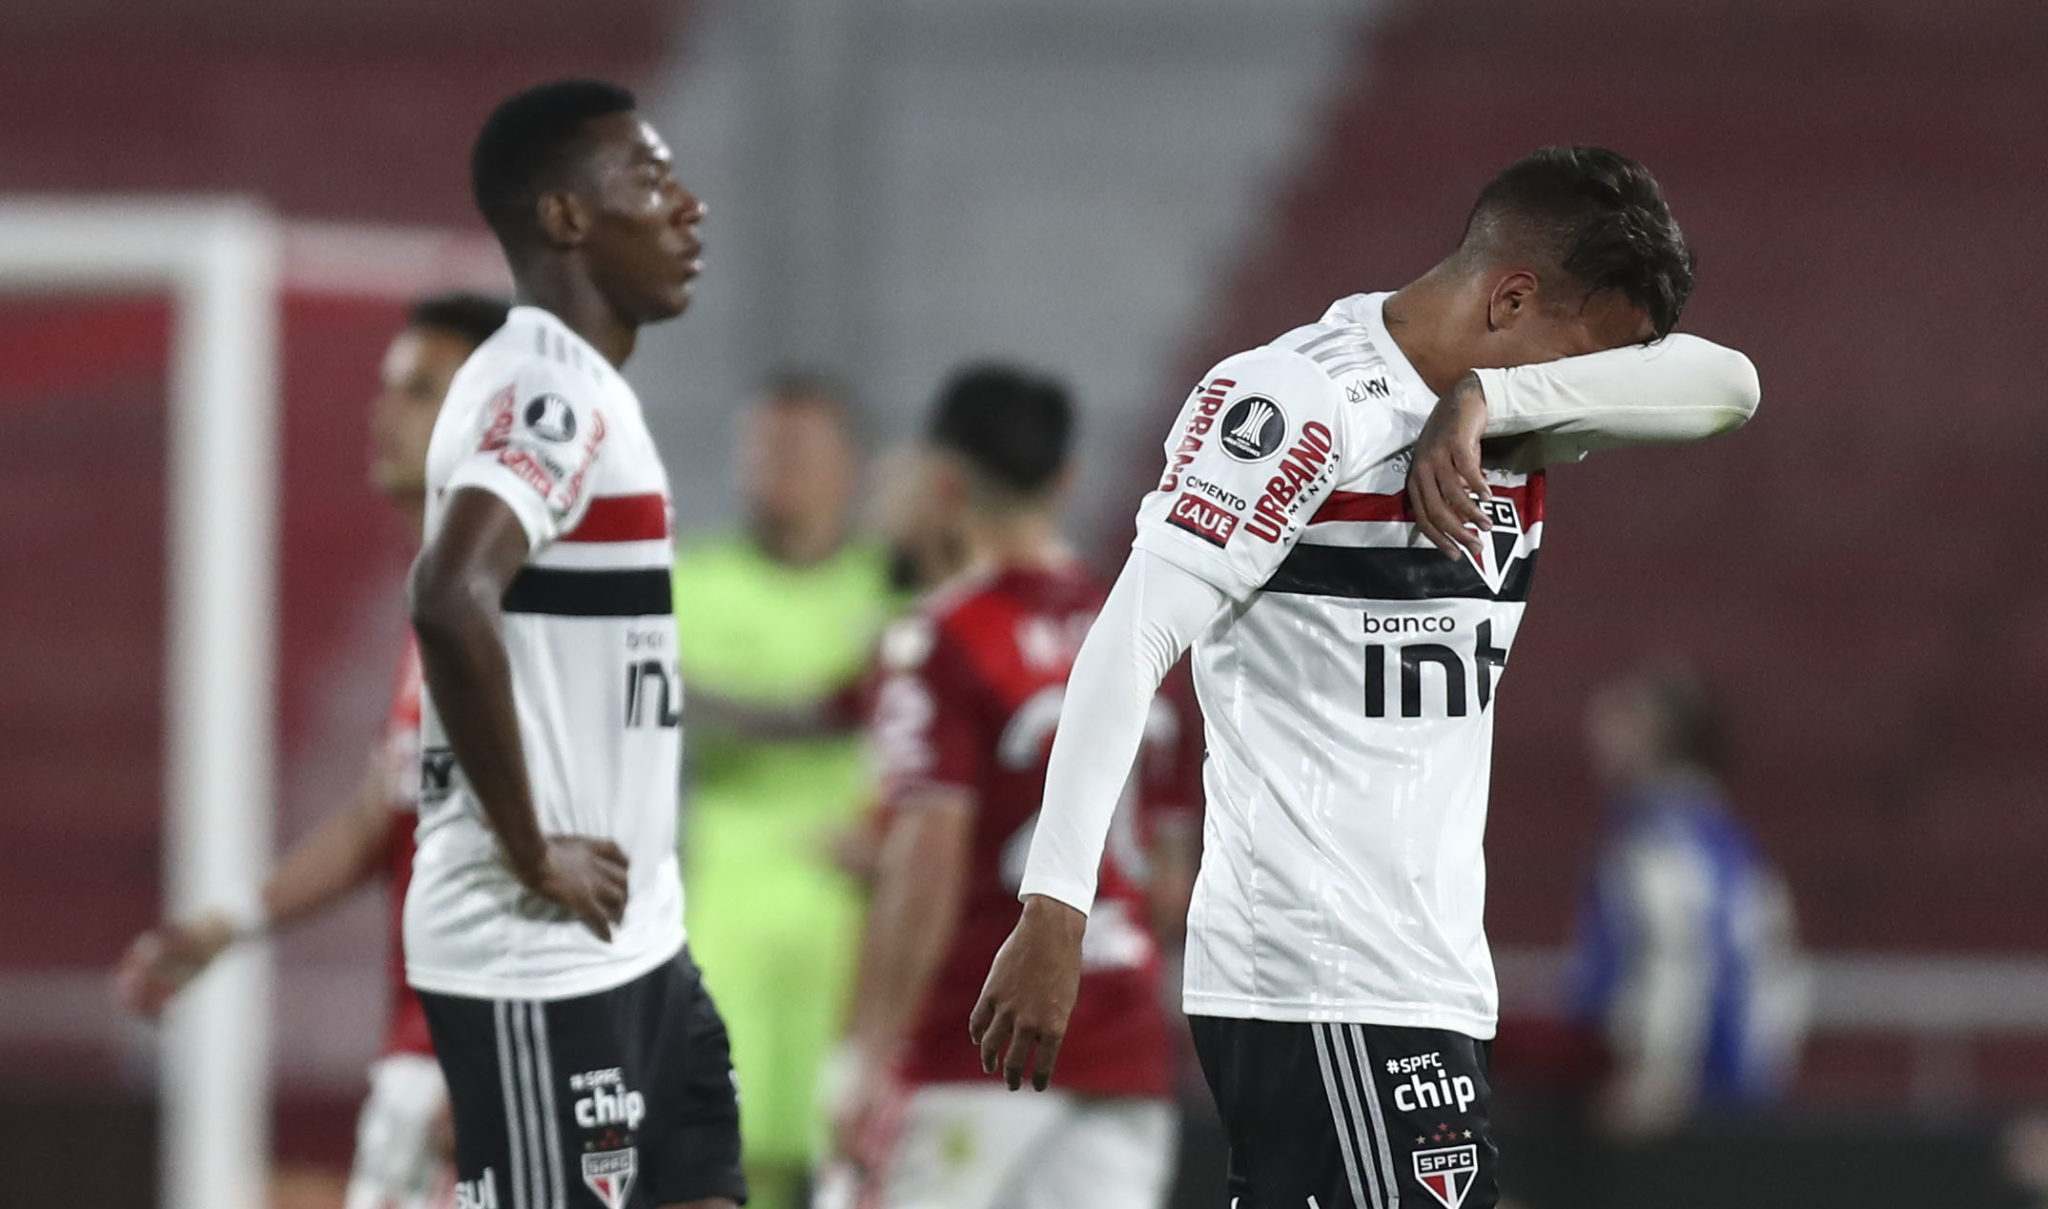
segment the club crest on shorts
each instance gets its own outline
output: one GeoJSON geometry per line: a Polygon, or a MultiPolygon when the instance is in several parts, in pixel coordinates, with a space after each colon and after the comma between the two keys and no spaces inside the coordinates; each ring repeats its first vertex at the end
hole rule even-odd
{"type": "Polygon", "coordinates": [[[1284,414],[1273,400],[1260,395],[1246,395],[1232,404],[1222,418],[1220,444],[1229,456],[1241,462],[1259,462],[1278,452],[1286,436],[1287,424],[1284,414]]]}
{"type": "Polygon", "coordinates": [[[1478,1148],[1475,1143],[1458,1146],[1415,1151],[1412,1156],[1413,1169],[1418,1182],[1446,1209],[1460,1209],[1476,1178],[1478,1170],[1478,1148]]]}
{"type": "Polygon", "coordinates": [[[1468,548],[1466,555],[1491,591],[1497,594],[1503,589],[1508,571],[1514,561],[1527,553],[1525,527],[1519,510],[1514,500],[1504,494],[1497,494],[1489,499],[1476,501],[1494,525],[1491,530],[1480,534],[1485,550],[1484,557],[1474,556],[1468,548]]]}
{"type": "Polygon", "coordinates": [[[623,1209],[633,1180],[637,1171],[637,1151],[634,1146],[616,1150],[586,1152],[581,1157],[581,1170],[584,1183],[608,1209],[623,1209]]]}

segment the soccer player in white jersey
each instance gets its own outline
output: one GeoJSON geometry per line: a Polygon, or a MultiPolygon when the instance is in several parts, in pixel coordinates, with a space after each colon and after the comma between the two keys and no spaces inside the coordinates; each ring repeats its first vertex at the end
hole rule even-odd
{"type": "Polygon", "coordinates": [[[409,585],[424,674],[421,822],[404,929],[409,981],[420,993],[454,1108],[458,1203],[468,1209],[560,1209],[573,1205],[727,1207],[743,1201],[736,1102],[724,1026],[683,946],[682,889],[674,847],[682,704],[674,660],[668,483],[634,393],[620,374],[641,325],[682,313],[698,270],[700,203],[674,179],[669,150],[623,89],[591,81],[541,84],[502,103],[483,125],[471,162],[476,202],[506,251],[519,305],[458,372],[429,446],[426,540],[409,585]]]}
{"type": "Polygon", "coordinates": [[[1547,148],[1518,161],[1483,189],[1454,253],[1401,291],[1342,298],[1318,321],[1217,365],[1191,394],[1168,441],[1165,475],[1141,507],[1134,550],[1074,665],[1049,769],[1043,809],[1021,888],[1024,914],[994,963],[969,1025],[986,1069],[1046,1087],[1071,1010],[1105,833],[1161,675],[1190,646],[1207,732],[1205,849],[1188,926],[1184,1002],[1229,1138],[1236,1209],[1489,1209],[1497,1198],[1487,1067],[1497,994],[1483,927],[1483,837],[1494,710],[1544,531],[1543,467],[1608,445],[1701,438],[1744,422],[1757,404],[1756,374],[1741,354],[1671,331],[1692,286],[1691,258],[1651,173],[1627,157],[1595,148],[1547,148]]]}

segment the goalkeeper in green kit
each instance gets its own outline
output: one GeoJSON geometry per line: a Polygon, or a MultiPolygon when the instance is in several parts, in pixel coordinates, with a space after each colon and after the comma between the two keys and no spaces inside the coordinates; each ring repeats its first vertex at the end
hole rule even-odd
{"type": "Polygon", "coordinates": [[[796,1209],[821,1126],[815,1090],[820,1070],[840,1034],[864,901],[859,883],[834,866],[834,842],[854,828],[868,801],[869,789],[851,698],[881,630],[906,597],[892,586],[889,558],[881,546],[848,539],[846,518],[859,473],[845,405],[831,383],[791,376],[771,382],[741,418],[736,468],[747,514],[744,532],[684,547],[675,570],[674,599],[686,693],[690,803],[682,831],[689,892],[685,909],[691,949],[726,1016],[741,1094],[742,1134],[754,1209],[796,1209]]]}

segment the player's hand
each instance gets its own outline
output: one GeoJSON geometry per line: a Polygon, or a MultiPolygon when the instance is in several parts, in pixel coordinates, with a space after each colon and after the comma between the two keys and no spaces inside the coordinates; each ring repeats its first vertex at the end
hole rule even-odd
{"type": "Polygon", "coordinates": [[[1487,422],[1487,405],[1477,377],[1468,373],[1437,401],[1416,442],[1407,482],[1408,501],[1421,531],[1446,555],[1455,559],[1468,550],[1476,562],[1484,557],[1480,533],[1491,528],[1491,521],[1475,500],[1491,498],[1481,469],[1480,444],[1487,422]]]}
{"type": "Polygon", "coordinates": [[[834,1154],[862,1171],[879,1171],[893,1141],[893,1119],[901,1106],[902,1094],[892,1060],[851,1039],[840,1046],[827,1064],[818,1085],[831,1128],[834,1154]]]}
{"type": "Polygon", "coordinates": [[[126,1010],[153,1017],[160,1014],[171,998],[196,977],[235,940],[234,926],[223,916],[209,915],[193,921],[171,924],[146,932],[135,940],[117,964],[114,974],[114,995],[126,1010]]]}
{"type": "Polygon", "coordinates": [[[970,1021],[970,1037],[980,1050],[984,1072],[995,1073],[999,1062],[1009,1089],[1018,1090],[1028,1075],[1036,1091],[1047,1089],[1078,991],[1086,916],[1061,902],[1039,895],[1028,896],[1019,922],[998,952],[970,1021]]]}
{"type": "Polygon", "coordinates": [[[621,922],[627,901],[628,859],[622,850],[610,840],[579,836],[547,837],[541,870],[527,883],[534,892],[564,908],[607,942],[611,939],[611,926],[621,922]]]}

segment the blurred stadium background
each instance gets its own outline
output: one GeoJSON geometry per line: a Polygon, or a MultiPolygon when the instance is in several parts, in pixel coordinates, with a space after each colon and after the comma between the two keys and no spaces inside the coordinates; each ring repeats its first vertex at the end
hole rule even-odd
{"type": "MultiPolygon", "coordinates": [[[[631,84],[676,147],[682,179],[708,201],[707,274],[687,318],[650,334],[631,370],[667,454],[684,529],[730,523],[729,415],[770,368],[800,361],[844,376],[878,445],[904,432],[946,367],[967,354],[1012,353],[1068,374],[1089,409],[1083,481],[1071,522],[1113,560],[1185,382],[1211,359],[1313,318],[1332,297],[1402,283],[1433,262],[1484,179],[1539,143],[1603,142],[1651,164],[1700,255],[1702,284],[1685,326],[1749,352],[1766,387],[1760,423],[1695,451],[1622,455],[1554,476],[1555,531],[1498,737],[1490,913],[1512,1025],[1540,1037],[1599,815],[1578,728],[1589,689],[1647,654],[1685,654],[1726,694],[1735,722],[1734,796],[1789,879],[1817,970],[1814,1028],[1784,1115],[1700,1128],[1627,1155],[1614,1206],[2018,1206],[2007,1124],[2048,1103],[2048,753],[2048,562],[2037,553],[2048,418],[2041,396],[2048,231],[2048,10],[2036,0],[1122,0],[611,0],[602,6],[432,0],[0,1],[0,196],[82,216],[111,198],[160,220],[194,198],[228,198],[275,267],[276,381],[275,496],[274,788],[257,813],[282,838],[302,832],[353,774],[383,708],[386,646],[399,625],[400,536],[362,479],[362,416],[383,344],[418,290],[502,281],[466,198],[467,142],[496,98],[538,77],[593,73],[631,84]]],[[[180,708],[167,658],[169,411],[189,293],[29,275],[19,225],[0,264],[0,395],[14,523],[0,528],[0,778],[10,804],[0,859],[0,1203],[89,1208],[157,1204],[157,1039],[113,1010],[104,971],[165,895],[168,707],[180,708]]],[[[380,899],[280,941],[271,1011],[277,1204],[330,1205],[382,1011],[380,899]]]]}

